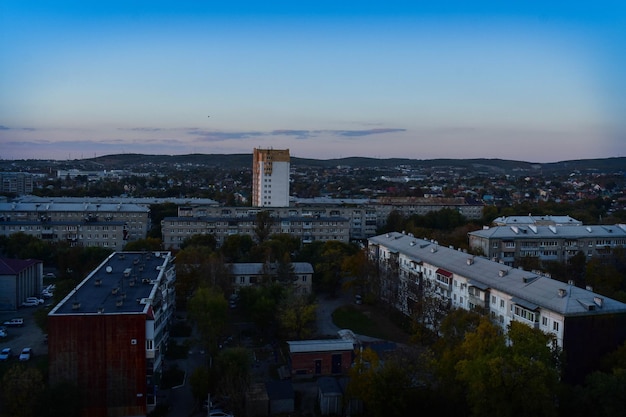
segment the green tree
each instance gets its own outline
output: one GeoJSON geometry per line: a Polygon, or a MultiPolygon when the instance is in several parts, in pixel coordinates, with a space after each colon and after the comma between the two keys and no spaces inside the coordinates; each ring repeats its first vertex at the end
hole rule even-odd
{"type": "Polygon", "coordinates": [[[139,239],[128,242],[124,247],[124,251],[158,251],[163,250],[161,238],[157,237],[147,237],[144,239],[139,239]]]}
{"type": "Polygon", "coordinates": [[[585,278],[586,284],[592,286],[595,292],[614,298],[616,294],[624,284],[624,279],[615,266],[615,264],[607,262],[608,261],[600,258],[592,258],[587,264],[585,278]]]}
{"type": "Polygon", "coordinates": [[[212,234],[196,234],[184,240],[180,246],[180,249],[185,249],[189,247],[193,246],[208,247],[211,251],[215,251],[217,246],[216,237],[212,234]]]}
{"type": "MultiPolygon", "coordinates": [[[[350,378],[346,391],[347,399],[359,399],[363,402],[365,414],[373,416],[405,416],[415,414],[416,407],[424,408],[424,402],[418,400],[418,386],[425,391],[430,391],[426,386],[430,384],[430,365],[432,361],[431,357],[427,350],[419,350],[412,347],[404,349],[399,349],[394,353],[385,356],[384,361],[370,348],[357,352],[354,363],[349,372],[350,378]]],[[[422,399],[430,399],[429,394],[422,399]]]]}
{"type": "Polygon", "coordinates": [[[258,252],[255,257],[255,260],[261,262],[268,261],[279,261],[284,258],[285,254],[292,256],[300,249],[301,243],[299,238],[286,233],[282,233],[280,234],[274,234],[269,236],[269,239],[259,244],[256,248],[258,252]]]}
{"type": "Polygon", "coordinates": [[[618,368],[609,373],[599,372],[595,372],[588,376],[583,394],[586,414],[580,415],[591,415],[599,417],[609,417],[621,415],[626,408],[626,398],[624,394],[626,391],[626,369],[622,368],[618,368]]]}
{"type": "Polygon", "coordinates": [[[341,265],[342,275],[349,278],[343,283],[344,289],[352,291],[353,294],[359,294],[363,296],[366,302],[371,303],[380,298],[380,282],[377,265],[369,258],[366,248],[344,258],[341,265]]]}
{"type": "Polygon", "coordinates": [[[380,360],[376,352],[372,349],[368,347],[360,351],[357,351],[353,364],[349,371],[349,380],[346,391],[349,398],[358,399],[362,400],[366,405],[369,398],[375,397],[374,376],[380,367],[380,360]]]}
{"type": "Polygon", "coordinates": [[[260,286],[252,287],[244,287],[239,290],[239,304],[245,311],[256,326],[262,333],[268,332],[276,322],[278,314],[279,304],[285,295],[285,287],[278,283],[265,283],[260,286]]]}
{"type": "Polygon", "coordinates": [[[79,417],[81,413],[83,396],[79,388],[75,383],[68,381],[62,381],[52,386],[45,388],[41,394],[37,399],[35,409],[35,415],[39,417],[79,417]]]}
{"type": "Polygon", "coordinates": [[[390,232],[395,232],[399,231],[404,230],[404,226],[406,221],[406,219],[399,210],[392,210],[389,214],[386,221],[385,226],[376,231],[380,234],[390,232]]]}
{"type": "Polygon", "coordinates": [[[295,274],[295,270],[290,257],[289,253],[285,253],[282,257],[277,263],[276,274],[276,278],[278,282],[285,284],[291,284],[294,280],[296,278],[295,274]]]}
{"type": "Polygon", "coordinates": [[[466,385],[469,405],[473,415],[499,415],[512,417],[522,415],[555,416],[557,412],[554,394],[558,387],[559,373],[554,363],[554,354],[545,343],[551,337],[515,321],[508,334],[510,342],[509,346],[494,324],[490,323],[487,318],[482,318],[476,332],[468,333],[461,347],[465,358],[457,363],[457,378],[466,385]]]}
{"type": "Polygon", "coordinates": [[[204,366],[199,367],[195,368],[190,377],[189,381],[191,388],[193,397],[198,401],[202,401],[207,398],[210,390],[210,373],[208,368],[204,366]]]}
{"type": "Polygon", "coordinates": [[[250,383],[250,371],[252,364],[252,357],[251,352],[244,348],[240,347],[223,349],[216,358],[216,362],[218,373],[218,378],[219,382],[218,393],[224,397],[230,399],[230,404],[234,415],[241,415],[245,414],[244,406],[246,393],[250,383]]]}
{"type": "Polygon", "coordinates": [[[298,340],[309,338],[312,334],[312,324],[314,324],[316,317],[316,305],[310,301],[309,297],[305,295],[291,293],[280,303],[279,312],[279,321],[289,337],[298,340]]]}
{"type": "Polygon", "coordinates": [[[42,374],[37,368],[24,366],[21,364],[16,364],[7,370],[2,379],[2,393],[4,406],[10,416],[15,417],[36,417],[35,410],[36,403],[33,399],[38,398],[44,391],[45,387],[42,374]]]}
{"type": "Polygon", "coordinates": [[[248,262],[250,252],[255,245],[255,244],[251,236],[237,234],[228,236],[224,241],[220,249],[226,262],[232,263],[243,262],[248,262]]]}
{"type": "Polygon", "coordinates": [[[321,276],[321,287],[333,296],[339,288],[341,281],[344,276],[342,269],[342,263],[346,257],[354,254],[359,250],[356,246],[337,241],[328,241],[324,243],[320,258],[320,263],[315,267],[321,276]]]}
{"type": "Polygon", "coordinates": [[[177,275],[175,283],[176,291],[177,306],[184,309],[186,307],[188,298],[192,296],[195,290],[197,289],[210,268],[208,265],[209,260],[213,253],[210,248],[203,246],[188,246],[177,253],[175,261],[176,265],[177,275]]]}
{"type": "Polygon", "coordinates": [[[254,229],[257,242],[262,243],[270,236],[271,232],[272,225],[274,224],[274,220],[272,217],[270,212],[266,210],[258,212],[256,216],[255,229],[254,229]]]}
{"type": "Polygon", "coordinates": [[[218,339],[222,333],[227,320],[228,310],[228,304],[222,293],[218,292],[213,289],[205,287],[199,287],[189,301],[188,306],[189,316],[195,322],[200,335],[201,343],[212,356],[217,351],[218,343],[218,339]]]}
{"type": "MultiPolygon", "coordinates": [[[[165,203],[161,204],[154,204],[150,206],[150,215],[152,226],[148,232],[148,237],[161,239],[162,235],[161,221],[166,217],[174,217],[178,216],[178,208],[177,204],[173,203],[165,203]]],[[[118,195],[116,194],[107,194],[110,195],[118,195]]]]}

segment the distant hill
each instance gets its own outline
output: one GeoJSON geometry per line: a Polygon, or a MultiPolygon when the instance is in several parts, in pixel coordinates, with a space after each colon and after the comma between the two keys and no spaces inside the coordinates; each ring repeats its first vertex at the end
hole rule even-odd
{"type": "MultiPolygon", "coordinates": [[[[328,168],[340,166],[347,166],[357,168],[392,167],[402,166],[418,168],[449,168],[454,167],[470,169],[476,171],[487,171],[502,172],[523,171],[549,173],[564,173],[578,171],[624,172],[626,168],[626,157],[574,160],[549,163],[536,163],[520,161],[497,159],[437,159],[423,160],[396,158],[383,159],[360,157],[351,157],[323,160],[291,157],[291,165],[315,168],[328,168]]],[[[203,154],[169,155],[117,154],[88,159],[81,161],[94,163],[106,169],[127,169],[141,165],[173,165],[178,164],[204,166],[211,166],[232,169],[252,166],[252,154],[203,154]]]]}

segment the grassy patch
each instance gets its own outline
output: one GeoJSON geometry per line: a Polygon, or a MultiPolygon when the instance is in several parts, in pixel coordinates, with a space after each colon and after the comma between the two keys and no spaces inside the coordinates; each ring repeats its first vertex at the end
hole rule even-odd
{"type": "Polygon", "coordinates": [[[376,322],[362,312],[351,306],[344,306],[335,310],[332,315],[334,324],[343,329],[351,329],[354,333],[372,337],[386,339],[386,334],[383,329],[380,329],[376,322]]]}

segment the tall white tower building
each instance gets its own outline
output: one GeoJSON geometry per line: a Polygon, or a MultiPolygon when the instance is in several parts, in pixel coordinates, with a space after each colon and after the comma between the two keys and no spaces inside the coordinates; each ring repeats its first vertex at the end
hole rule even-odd
{"type": "Polygon", "coordinates": [[[253,155],[253,174],[252,197],[252,205],[256,207],[289,207],[289,187],[290,159],[289,150],[259,149],[255,148],[253,155]]]}

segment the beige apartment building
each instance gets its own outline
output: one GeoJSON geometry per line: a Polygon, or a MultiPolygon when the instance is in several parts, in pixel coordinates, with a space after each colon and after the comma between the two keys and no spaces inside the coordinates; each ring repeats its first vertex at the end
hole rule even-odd
{"type": "Polygon", "coordinates": [[[289,150],[260,149],[255,148],[253,152],[253,171],[252,194],[252,205],[256,207],[289,207],[290,159],[289,150]]]}

